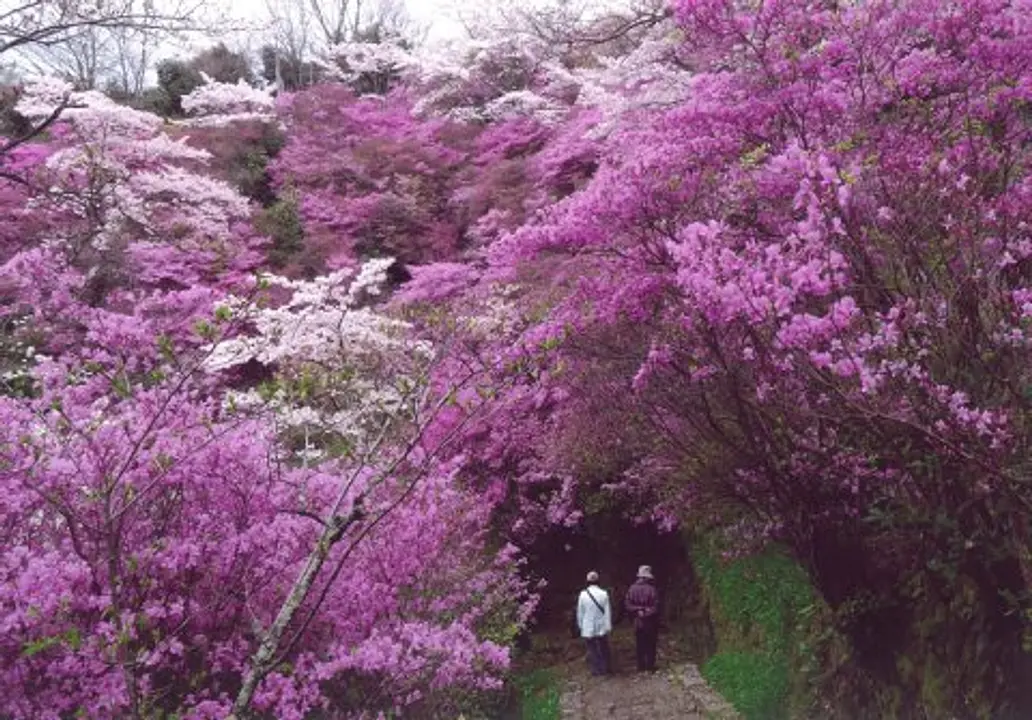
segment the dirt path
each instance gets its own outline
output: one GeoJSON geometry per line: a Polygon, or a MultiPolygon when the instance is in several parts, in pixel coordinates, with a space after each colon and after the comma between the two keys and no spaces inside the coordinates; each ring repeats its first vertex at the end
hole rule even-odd
{"type": "Polygon", "coordinates": [[[659,670],[655,673],[636,673],[634,666],[634,645],[633,634],[628,627],[617,627],[611,637],[614,674],[600,678],[590,676],[585,662],[583,643],[560,636],[549,639],[540,637],[537,653],[540,664],[552,667],[562,679],[561,716],[564,720],[597,720],[605,718],[616,720],[738,720],[738,716],[727,702],[711,689],[701,676],[695,663],[699,658],[691,643],[679,637],[661,634],[658,657],[659,670]]]}
{"type": "Polygon", "coordinates": [[[709,688],[693,664],[671,666],[655,673],[620,674],[598,679],[587,674],[567,681],[560,703],[562,720],[595,720],[603,717],[618,720],[730,720],[739,717],[727,703],[709,688]]]}

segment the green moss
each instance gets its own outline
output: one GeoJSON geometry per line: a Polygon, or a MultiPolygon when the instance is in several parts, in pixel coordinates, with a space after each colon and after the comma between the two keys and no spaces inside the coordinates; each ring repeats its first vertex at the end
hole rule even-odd
{"type": "Polygon", "coordinates": [[[693,562],[708,602],[717,640],[717,653],[702,666],[702,673],[711,684],[749,720],[773,720],[792,717],[811,704],[810,676],[816,665],[813,643],[817,598],[806,572],[779,548],[772,547],[758,554],[729,561],[721,560],[719,545],[711,540],[696,540],[692,549],[693,562]]]}

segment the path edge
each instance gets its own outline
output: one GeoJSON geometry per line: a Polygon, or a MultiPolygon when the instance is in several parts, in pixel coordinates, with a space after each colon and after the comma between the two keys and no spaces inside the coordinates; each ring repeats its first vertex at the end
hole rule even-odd
{"type": "Polygon", "coordinates": [[[683,672],[679,674],[679,680],[691,696],[698,710],[706,720],[744,720],[738,712],[730,703],[713,689],[702,676],[696,665],[690,664],[683,667],[683,672]]]}

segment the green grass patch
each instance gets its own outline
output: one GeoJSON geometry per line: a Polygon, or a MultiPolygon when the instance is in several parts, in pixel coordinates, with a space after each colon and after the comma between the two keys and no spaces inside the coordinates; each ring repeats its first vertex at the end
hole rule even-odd
{"type": "Polygon", "coordinates": [[[695,540],[692,550],[693,562],[710,605],[710,612],[717,638],[717,652],[701,668],[703,676],[748,720],[779,720],[793,716],[808,706],[812,698],[809,677],[816,664],[811,642],[817,597],[805,571],[781,549],[774,547],[757,554],[726,561],[721,558],[719,545],[715,541],[695,540]]]}
{"type": "Polygon", "coordinates": [[[560,716],[560,682],[554,671],[547,669],[535,669],[515,677],[513,682],[518,691],[520,700],[521,716],[522,720],[558,720],[560,716]]]}
{"type": "Polygon", "coordinates": [[[748,720],[781,720],[787,717],[788,671],[786,664],[766,654],[730,651],[717,653],[706,662],[701,671],[711,684],[748,720]]]}

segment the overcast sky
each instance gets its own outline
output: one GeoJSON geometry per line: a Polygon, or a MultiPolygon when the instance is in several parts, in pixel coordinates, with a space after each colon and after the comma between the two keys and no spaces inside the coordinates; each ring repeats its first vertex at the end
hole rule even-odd
{"type": "MultiPolygon", "coordinates": [[[[445,0],[406,0],[406,6],[410,14],[418,23],[427,25],[430,29],[430,40],[451,38],[462,36],[463,32],[462,26],[454,19],[454,15],[449,7],[452,3],[445,0]]],[[[489,2],[489,0],[469,0],[473,2],[489,2]]]]}
{"type": "MultiPolygon", "coordinates": [[[[462,26],[456,19],[455,7],[465,5],[469,7],[468,3],[488,4],[493,0],[423,0],[403,0],[411,17],[418,25],[429,28],[427,42],[437,42],[462,37],[464,33],[462,26]]],[[[265,0],[225,0],[230,8],[231,14],[236,18],[249,23],[260,23],[269,19],[265,0]]],[[[251,38],[247,37],[248,33],[232,33],[225,39],[226,45],[251,46],[255,49],[262,44],[260,39],[250,32],[251,38]]],[[[194,43],[192,49],[198,50],[211,45],[213,40],[205,39],[194,43]]]]}
{"type": "MultiPolygon", "coordinates": [[[[259,50],[269,39],[267,28],[269,21],[268,0],[184,0],[192,4],[202,3],[204,18],[194,18],[204,25],[212,26],[212,32],[192,33],[185,37],[165,38],[155,49],[147,76],[148,85],[156,82],[155,66],[162,60],[189,57],[222,41],[231,49],[249,53],[254,61],[259,50]],[[210,10],[211,17],[228,15],[229,22],[218,24],[207,17],[210,10]]],[[[465,32],[454,8],[461,7],[463,13],[489,6],[498,0],[402,0],[411,18],[417,26],[427,30],[426,43],[431,45],[464,37],[465,32]]],[[[5,66],[23,77],[40,73],[49,74],[58,66],[49,65],[42,54],[27,53],[3,58],[5,64],[0,66],[0,77],[5,66]]],[[[181,0],[155,0],[160,9],[166,3],[179,7],[181,0]]],[[[305,5],[311,0],[292,0],[305,5]]],[[[533,3],[541,0],[517,0],[521,2],[533,3]]],[[[6,8],[7,2],[0,0],[0,6],[6,8]]]]}
{"type": "MultiPolygon", "coordinates": [[[[427,43],[431,45],[465,37],[466,33],[458,18],[460,14],[468,18],[489,9],[501,0],[402,0],[411,18],[419,25],[428,29],[427,43]]],[[[190,44],[186,47],[167,53],[165,57],[177,54],[193,54],[221,40],[234,49],[241,49],[256,52],[264,42],[261,32],[225,33],[190,44]]],[[[256,26],[268,22],[267,0],[221,0],[235,18],[256,26]]],[[[578,2],[574,0],[574,5],[581,5],[594,11],[626,7],[629,0],[590,0],[578,2]]],[[[515,6],[525,10],[540,7],[554,6],[559,0],[511,0],[515,6]]],[[[311,0],[294,0],[306,4],[311,0]]]]}

